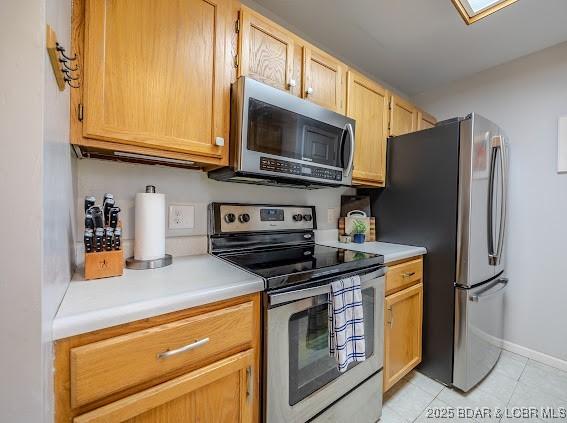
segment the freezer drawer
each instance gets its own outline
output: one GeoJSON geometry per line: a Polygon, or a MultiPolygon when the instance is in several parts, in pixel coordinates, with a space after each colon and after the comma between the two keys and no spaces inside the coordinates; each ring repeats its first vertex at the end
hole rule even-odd
{"type": "Polygon", "coordinates": [[[454,356],[453,385],[466,392],[474,386],[488,374],[498,360],[502,346],[504,296],[508,280],[502,277],[473,288],[466,289],[456,288],[455,309],[455,341],[454,356]]]}

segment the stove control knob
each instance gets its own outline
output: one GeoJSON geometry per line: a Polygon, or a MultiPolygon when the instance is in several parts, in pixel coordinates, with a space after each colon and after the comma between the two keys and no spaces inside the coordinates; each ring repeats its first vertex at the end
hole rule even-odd
{"type": "Polygon", "coordinates": [[[303,215],[303,219],[307,222],[310,222],[312,219],[312,215],[308,214],[304,214],[306,215],[303,215]]]}
{"type": "Polygon", "coordinates": [[[238,219],[240,223],[248,223],[250,220],[250,215],[248,213],[244,213],[239,215],[238,219]]]}
{"type": "Polygon", "coordinates": [[[299,222],[303,220],[303,215],[301,214],[297,214],[293,215],[293,220],[297,222],[299,222]]]}
{"type": "Polygon", "coordinates": [[[233,213],[228,213],[224,215],[224,218],[225,222],[230,224],[231,223],[235,222],[236,218],[235,214],[233,213]]]}

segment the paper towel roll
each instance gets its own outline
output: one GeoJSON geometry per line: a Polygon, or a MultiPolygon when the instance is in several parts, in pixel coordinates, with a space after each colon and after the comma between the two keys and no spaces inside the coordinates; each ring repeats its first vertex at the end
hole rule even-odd
{"type": "Polygon", "coordinates": [[[161,258],[165,256],[165,195],[158,193],[137,193],[135,197],[135,225],[134,258],[137,260],[153,260],[161,258]]]}

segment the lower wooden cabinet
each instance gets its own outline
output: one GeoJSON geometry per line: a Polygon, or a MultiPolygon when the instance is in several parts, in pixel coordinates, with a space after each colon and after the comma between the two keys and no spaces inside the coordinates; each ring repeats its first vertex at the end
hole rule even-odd
{"type": "Polygon", "coordinates": [[[253,383],[254,353],[252,349],[232,356],[164,383],[99,408],[74,418],[73,423],[120,423],[124,422],[149,423],[229,422],[252,422],[253,410],[253,383]]]}
{"type": "Polygon", "coordinates": [[[390,271],[387,275],[386,284],[388,288],[388,275],[397,273],[395,267],[410,270],[401,274],[410,274],[413,278],[416,274],[420,278],[414,278],[414,285],[386,296],[384,319],[385,323],[384,338],[384,393],[421,362],[422,351],[423,284],[421,274],[421,264],[417,267],[416,260],[393,267],[395,271],[390,271]]]}
{"type": "Polygon", "coordinates": [[[55,409],[57,423],[112,423],[127,422],[132,423],[257,422],[260,414],[259,398],[260,314],[259,293],[147,319],[60,340],[55,343],[55,409]]]}

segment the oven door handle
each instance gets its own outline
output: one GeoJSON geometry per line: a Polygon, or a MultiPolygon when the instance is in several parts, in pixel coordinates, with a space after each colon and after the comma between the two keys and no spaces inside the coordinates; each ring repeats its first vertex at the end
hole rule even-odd
{"type": "MultiPolygon", "coordinates": [[[[279,293],[269,294],[269,302],[270,306],[274,306],[317,296],[330,293],[331,287],[330,283],[324,285],[279,293]]],[[[386,268],[382,268],[366,274],[361,275],[361,288],[364,289],[371,284],[377,278],[384,276],[386,268]]],[[[339,277],[335,280],[341,279],[339,277]]]]}

